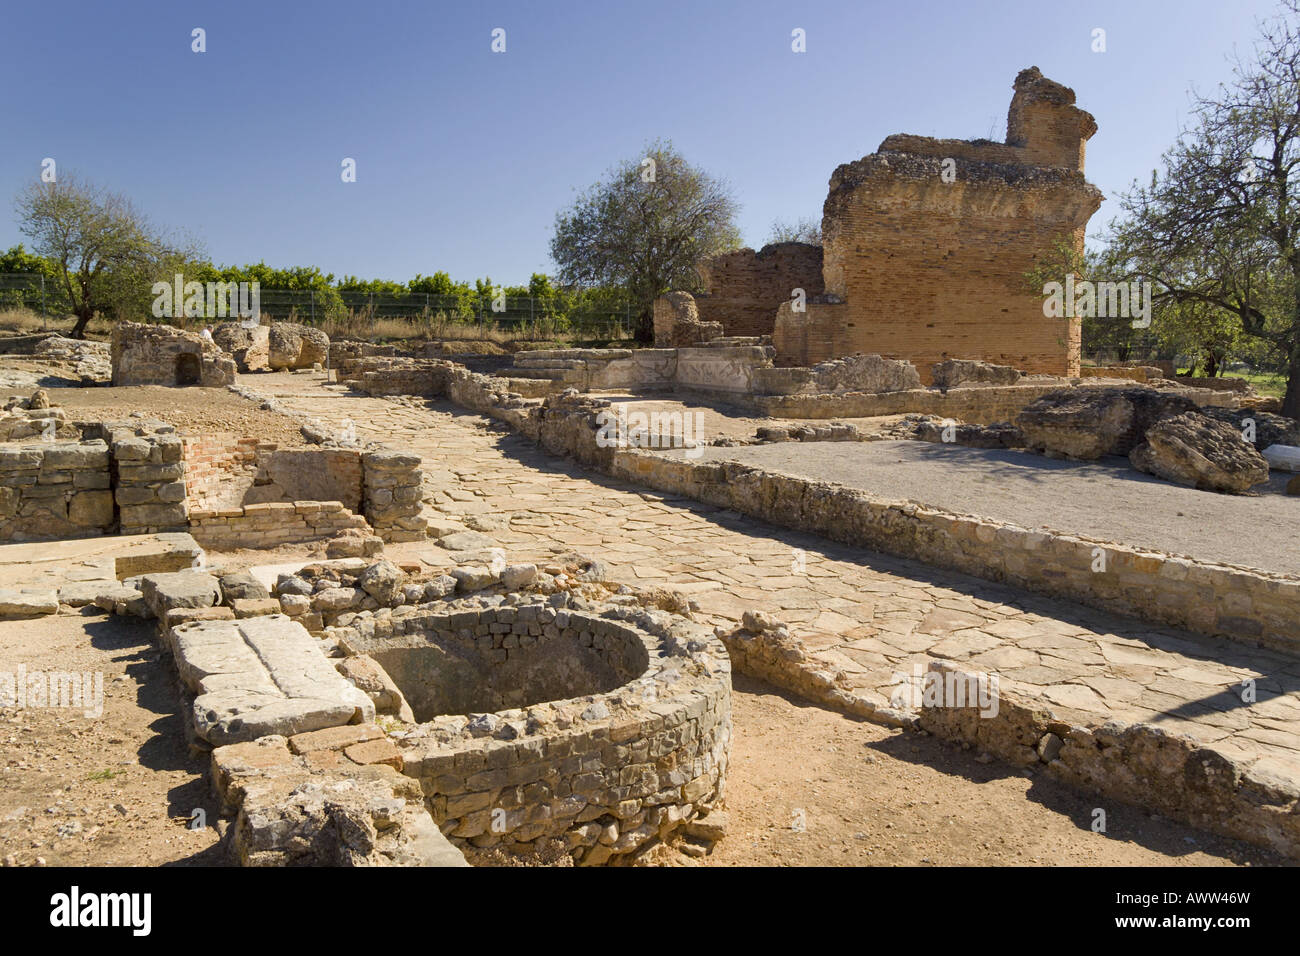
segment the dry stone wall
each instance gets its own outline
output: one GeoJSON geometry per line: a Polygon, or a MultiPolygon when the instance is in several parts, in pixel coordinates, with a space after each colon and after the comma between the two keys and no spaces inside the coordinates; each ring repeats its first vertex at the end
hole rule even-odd
{"type": "Polygon", "coordinates": [[[190,533],[201,546],[220,551],[229,551],[242,548],[268,549],[294,543],[303,543],[333,538],[345,532],[354,530],[369,534],[371,529],[364,518],[350,511],[337,501],[295,501],[263,503],[222,509],[192,511],[189,516],[190,533]]]}
{"type": "Polygon", "coordinates": [[[21,541],[65,537],[81,537],[106,533],[114,527],[115,517],[108,445],[102,439],[82,442],[46,442],[0,446],[0,541],[21,541]]]}
{"type": "Polygon", "coordinates": [[[169,326],[124,322],[114,325],[111,342],[112,386],[150,385],[221,387],[234,383],[236,367],[235,360],[212,341],[205,340],[199,335],[169,326]]]}
{"type": "Polygon", "coordinates": [[[108,422],[95,426],[93,430],[103,435],[109,445],[114,467],[113,485],[120,534],[135,534],[185,530],[189,521],[184,476],[183,445],[173,426],[161,422],[141,420],[137,422],[108,422]]]}
{"type": "Polygon", "coordinates": [[[489,848],[536,849],[557,838],[582,865],[599,864],[634,851],[712,808],[722,796],[730,739],[730,666],[724,649],[706,629],[662,613],[619,607],[600,614],[533,603],[514,607],[441,611],[423,608],[394,622],[392,638],[369,638],[341,627],[334,632],[345,646],[381,660],[392,658],[395,646],[419,649],[430,630],[473,647],[485,659],[507,668],[512,655],[529,655],[570,642],[575,650],[607,659],[614,687],[547,700],[550,694],[574,690],[573,675],[551,675],[535,689],[542,699],[506,710],[434,717],[398,739],[405,773],[420,780],[431,814],[452,841],[468,850],[489,848]]]}

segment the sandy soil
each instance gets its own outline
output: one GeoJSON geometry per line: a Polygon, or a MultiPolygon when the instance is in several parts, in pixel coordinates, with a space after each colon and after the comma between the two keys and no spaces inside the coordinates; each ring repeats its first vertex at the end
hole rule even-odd
{"type": "Polygon", "coordinates": [[[1123,866],[1287,865],[1284,860],[1267,851],[1186,827],[1135,808],[1075,792],[1040,774],[1031,776],[974,751],[931,737],[887,728],[818,708],[754,679],[738,675],[733,678],[733,737],[727,787],[728,835],[704,861],[708,865],[870,865],[1056,865],[1123,866]],[[1107,833],[1091,831],[1094,807],[1106,810],[1107,833]]]}
{"type": "Polygon", "coordinates": [[[699,461],[732,459],[776,471],[847,485],[887,499],[909,499],[963,513],[983,515],[1031,528],[1041,527],[1237,565],[1300,574],[1300,550],[1294,545],[1300,530],[1300,499],[1277,493],[1290,476],[1280,472],[1254,495],[1225,495],[1183,487],[1135,471],[1120,457],[1090,463],[1062,461],[1019,451],[981,449],[914,441],[790,443],[703,448],[699,461]]]}
{"type": "Polygon", "coordinates": [[[28,676],[55,671],[103,674],[103,715],[87,717],[84,708],[0,708],[0,853],[5,865],[147,865],[222,865],[226,860],[218,844],[216,801],[205,775],[208,761],[190,755],[181,719],[176,676],[160,658],[150,625],[125,618],[78,614],[0,623],[0,670],[13,674],[24,664],[28,676]],[[193,830],[187,826],[196,807],[204,809],[209,826],[193,830]]]}
{"type": "Polygon", "coordinates": [[[132,386],[126,387],[68,388],[47,388],[52,404],[63,406],[69,418],[80,421],[123,419],[138,411],[176,426],[179,432],[186,435],[215,435],[241,437],[256,437],[276,442],[283,447],[297,447],[305,444],[298,426],[285,416],[262,410],[256,405],[225,389],[171,388],[160,386],[132,386]]]}

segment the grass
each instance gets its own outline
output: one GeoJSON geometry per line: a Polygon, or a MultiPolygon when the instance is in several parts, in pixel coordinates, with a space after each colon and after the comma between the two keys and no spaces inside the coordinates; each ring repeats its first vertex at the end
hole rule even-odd
{"type": "MultiPolygon", "coordinates": [[[[410,319],[385,317],[371,321],[365,312],[352,312],[346,315],[329,317],[316,325],[332,338],[344,338],[409,346],[432,342],[452,343],[448,352],[490,354],[549,348],[582,347],[634,347],[636,343],[630,340],[582,339],[576,334],[558,334],[544,323],[507,331],[470,322],[452,321],[443,316],[410,319]]],[[[0,310],[0,333],[29,334],[47,331],[69,334],[75,322],[73,317],[46,317],[26,309],[0,310]]],[[[87,327],[87,338],[105,340],[110,338],[113,322],[97,318],[87,327]]],[[[200,329],[206,322],[182,319],[175,322],[181,328],[200,329]]],[[[291,312],[286,321],[301,321],[301,316],[291,312]]],[[[146,316],[141,321],[153,321],[146,316]]]]}
{"type": "Polygon", "coordinates": [[[1233,372],[1231,376],[1245,379],[1262,395],[1284,398],[1287,382],[1286,377],[1278,373],[1256,372],[1233,372]]]}
{"type": "MultiPolygon", "coordinates": [[[[8,332],[18,334],[29,334],[49,331],[70,334],[76,320],[71,316],[63,318],[42,316],[27,309],[9,309],[0,311],[0,332],[8,332]]],[[[112,323],[101,319],[94,319],[87,328],[88,337],[98,339],[107,339],[111,333],[112,323]]]]}
{"type": "Polygon", "coordinates": [[[91,774],[85,778],[89,781],[108,781],[125,774],[126,771],[122,770],[104,769],[91,774]]]}

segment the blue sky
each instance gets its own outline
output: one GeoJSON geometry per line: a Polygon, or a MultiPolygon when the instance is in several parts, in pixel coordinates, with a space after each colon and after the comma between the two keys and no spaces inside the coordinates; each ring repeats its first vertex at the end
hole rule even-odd
{"type": "Polygon", "coordinates": [[[1135,178],[1146,178],[1187,118],[1190,86],[1210,90],[1229,77],[1228,53],[1250,53],[1257,18],[1275,12],[1272,0],[1132,0],[1100,3],[817,0],[466,3],[320,2],[69,2],[8,4],[0,21],[5,51],[1,59],[0,248],[21,241],[10,200],[24,183],[38,176],[43,158],[128,195],[158,224],[197,235],[215,262],[318,266],[328,272],[401,280],[443,269],[456,278],[521,283],[534,271],[552,271],[547,249],[555,214],[620,159],[633,158],[655,137],[670,139],[689,160],[730,183],[742,205],[740,224],[744,241],[761,246],[774,219],[819,218],[832,169],[871,152],[891,133],[1002,140],[1014,75],[1031,64],[1073,89],[1101,127],[1088,146],[1087,175],[1109,197],[1088,230],[1098,234],[1117,209],[1113,198],[1135,178]],[[340,181],[343,158],[356,159],[357,182],[340,181]],[[790,33],[806,30],[807,53],[791,53],[790,33]],[[194,27],[206,30],[207,52],[190,51],[194,27]],[[491,31],[506,30],[506,53],[491,52],[491,31]],[[1092,52],[1092,30],[1106,29],[1106,53],[1092,52]]]}

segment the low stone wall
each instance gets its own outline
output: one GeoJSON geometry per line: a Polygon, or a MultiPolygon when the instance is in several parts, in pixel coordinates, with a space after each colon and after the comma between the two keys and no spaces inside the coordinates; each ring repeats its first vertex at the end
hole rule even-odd
{"type": "Polygon", "coordinates": [[[1149,724],[1112,720],[1097,726],[1097,717],[1069,711],[1044,698],[1007,690],[1006,681],[991,686],[988,675],[967,672],[948,661],[931,660],[926,678],[965,691],[957,701],[946,700],[943,693],[917,707],[852,690],[846,674],[816,659],[798,638],[786,632],[738,630],[720,634],[737,671],[762,679],[832,709],[890,726],[924,730],[948,740],[969,744],[1019,767],[1038,766],[1053,777],[1079,790],[1157,811],[1178,820],[1300,858],[1300,795],[1294,769],[1275,757],[1246,754],[1149,724]],[[995,713],[983,712],[975,701],[996,699],[995,713]]]}
{"type": "MultiPolygon", "coordinates": [[[[615,655],[630,643],[638,646],[640,667],[633,680],[612,690],[487,714],[437,717],[398,740],[406,773],[420,781],[431,814],[454,843],[469,848],[541,849],[547,841],[561,839],[582,865],[594,865],[633,851],[711,808],[722,796],[730,738],[730,666],[724,650],[707,630],[686,622],[673,623],[663,613],[613,609],[603,615],[536,605],[444,613],[424,611],[402,620],[397,632],[415,636],[429,629],[455,632],[485,655],[505,658],[527,644],[570,639],[585,648],[604,648],[615,655]]],[[[382,655],[391,641],[367,641],[358,634],[343,640],[366,654],[382,655]]]]}
{"type": "MultiPolygon", "coordinates": [[[[977,707],[923,707],[918,714],[918,727],[947,739],[966,742],[1020,767],[1043,763],[1051,776],[1073,787],[1161,813],[1197,827],[1268,847],[1293,858],[1300,857],[1300,792],[1296,786],[1295,767],[1275,757],[1255,758],[1149,724],[1111,721],[1096,727],[1062,719],[1045,700],[1000,692],[996,719],[982,718],[977,707]]],[[[973,678],[951,665],[935,663],[930,669],[960,675],[967,684],[973,678]]]]}
{"type": "Polygon", "coordinates": [[[298,501],[254,504],[228,509],[192,511],[189,516],[191,534],[201,546],[220,551],[228,551],[243,548],[269,549],[285,544],[302,543],[332,538],[346,530],[356,529],[370,534],[370,528],[365,519],[355,514],[336,501],[298,501]]]}
{"type": "Polygon", "coordinates": [[[881,500],[861,491],[762,470],[735,462],[699,464],[629,449],[613,455],[613,475],[727,508],[789,528],[816,533],[840,542],[892,554],[1139,618],[1300,654],[1300,578],[1208,562],[1056,532],[1033,531],[983,517],[963,515],[906,502],[881,500]]]}
{"type": "Polygon", "coordinates": [[[1175,381],[1182,385],[1195,388],[1208,389],[1218,392],[1231,392],[1246,394],[1252,390],[1250,383],[1245,379],[1229,377],[1208,377],[1176,376],[1175,381]]]}
{"type": "Polygon", "coordinates": [[[114,495],[118,508],[119,533],[135,534],[185,530],[189,521],[184,476],[183,445],[173,426],[159,422],[142,420],[138,422],[104,422],[93,429],[107,438],[114,465],[114,495]]]}
{"type": "Polygon", "coordinates": [[[1080,378],[1099,378],[1122,379],[1145,383],[1151,380],[1165,378],[1159,367],[1152,366],[1082,366],[1080,370],[1080,378]]]}
{"type": "MultiPolygon", "coordinates": [[[[1012,386],[988,386],[956,387],[943,391],[931,388],[878,393],[852,392],[828,394],[758,395],[751,398],[749,404],[764,415],[777,418],[815,419],[869,417],[906,414],[927,414],[977,424],[986,424],[1012,420],[1026,406],[1043,395],[1069,386],[1069,380],[1054,379],[1050,382],[1019,384],[1012,386]]],[[[1236,407],[1235,396],[1203,389],[1179,389],[1178,393],[1186,396],[1199,405],[1236,407]]]]}
{"type": "Polygon", "coordinates": [[[111,530],[116,522],[108,446],[102,439],[80,442],[45,442],[0,446],[0,541],[24,541],[103,534],[111,530]]]}
{"type": "Polygon", "coordinates": [[[770,347],[721,345],[714,347],[638,349],[561,349],[516,353],[513,374],[520,378],[542,378],[585,391],[604,389],[675,389],[743,395],[753,392],[755,370],[770,366],[773,352],[770,347]]]}
{"type": "Polygon", "coordinates": [[[366,518],[379,536],[388,542],[422,540],[427,536],[428,520],[421,515],[423,494],[422,489],[423,474],[420,469],[421,459],[418,455],[392,451],[374,451],[361,454],[363,473],[363,505],[366,518]]]}

